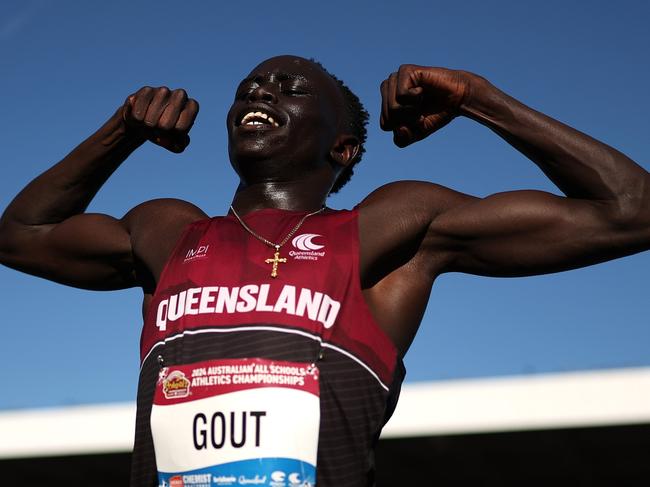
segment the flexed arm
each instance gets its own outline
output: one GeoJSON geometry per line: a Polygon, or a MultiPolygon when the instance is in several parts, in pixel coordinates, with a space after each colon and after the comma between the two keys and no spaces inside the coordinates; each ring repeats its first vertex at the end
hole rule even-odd
{"type": "MultiPolygon", "coordinates": [[[[404,183],[383,188],[364,201],[370,215],[389,212],[409,230],[401,234],[420,238],[420,249],[437,258],[434,273],[457,271],[497,276],[528,275],[558,271],[599,262],[650,248],[650,174],[618,151],[524,105],[496,88],[483,78],[466,72],[405,64],[382,84],[382,129],[393,131],[395,144],[401,147],[422,139],[447,124],[456,116],[466,116],[487,126],[536,163],[567,196],[562,198],[541,191],[516,191],[497,194],[481,199],[458,193],[436,185],[423,183],[404,183]]],[[[394,246],[401,245],[398,234],[389,239],[394,246]]]]}
{"type": "Polygon", "coordinates": [[[188,134],[198,111],[198,104],[187,97],[184,91],[145,87],[127,98],[125,102],[104,125],[57,164],[36,178],[23,189],[10,204],[0,219],[0,262],[25,272],[74,286],[96,289],[114,289],[132,286],[136,283],[128,220],[121,221],[107,215],[84,214],[85,209],[97,192],[119,165],[140,145],[149,140],[174,152],[182,152],[189,142],[188,134]]]}

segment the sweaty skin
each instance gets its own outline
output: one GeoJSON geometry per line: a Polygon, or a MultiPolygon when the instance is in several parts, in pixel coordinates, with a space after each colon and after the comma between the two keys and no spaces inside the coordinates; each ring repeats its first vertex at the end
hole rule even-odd
{"type": "MultiPolygon", "coordinates": [[[[567,197],[536,191],[513,191],[478,199],[429,182],[396,182],[377,189],[360,203],[361,277],[365,298],[378,324],[386,331],[402,354],[406,352],[421,322],[435,277],[453,271],[492,276],[521,276],[554,272],[588,265],[650,249],[650,174],[623,154],[514,100],[477,75],[440,68],[404,65],[382,82],[381,128],[391,131],[399,148],[421,140],[459,116],[466,116],[488,127],[539,166],[567,197]]],[[[0,219],[0,262],[15,269],[72,286],[105,290],[140,286],[144,293],[143,310],[147,306],[168,256],[186,224],[208,216],[193,204],[175,199],[152,200],[136,206],[121,219],[84,212],[92,198],[117,167],[137,148],[148,141],[175,152],[182,152],[189,143],[188,134],[198,112],[198,104],[182,90],[145,87],[130,96],[105,125],[19,193],[0,219]]],[[[344,101],[334,81],[314,63],[298,57],[280,56],[261,63],[241,83],[227,118],[230,160],[241,181],[232,201],[240,216],[261,208],[312,211],[322,206],[341,170],[355,158],[359,141],[345,130],[344,101]],[[278,126],[241,126],[241,116],[258,109],[272,114],[278,126]]]]}

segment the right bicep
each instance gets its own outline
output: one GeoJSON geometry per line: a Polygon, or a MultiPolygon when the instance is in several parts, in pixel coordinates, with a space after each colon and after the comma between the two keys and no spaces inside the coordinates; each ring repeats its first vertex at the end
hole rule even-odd
{"type": "Polygon", "coordinates": [[[11,241],[3,253],[2,262],[11,267],[33,275],[64,284],[85,289],[108,290],[128,288],[136,285],[136,276],[130,236],[123,222],[110,216],[101,214],[81,214],[69,218],[60,223],[48,225],[28,226],[13,229],[11,241]]]}

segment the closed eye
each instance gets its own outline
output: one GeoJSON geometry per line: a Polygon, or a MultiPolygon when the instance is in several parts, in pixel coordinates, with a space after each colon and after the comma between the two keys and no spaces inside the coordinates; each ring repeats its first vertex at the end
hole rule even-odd
{"type": "Polygon", "coordinates": [[[289,84],[282,83],[280,87],[281,92],[288,95],[295,96],[310,95],[310,92],[304,87],[297,85],[293,83],[289,84]]]}
{"type": "Polygon", "coordinates": [[[247,84],[240,85],[240,86],[236,92],[236,99],[241,99],[247,96],[248,95],[259,86],[258,84],[254,83],[245,83],[247,84]]]}

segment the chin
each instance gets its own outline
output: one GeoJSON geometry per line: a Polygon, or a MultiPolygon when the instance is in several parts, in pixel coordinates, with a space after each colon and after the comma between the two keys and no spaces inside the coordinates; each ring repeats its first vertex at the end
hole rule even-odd
{"type": "Polygon", "coordinates": [[[281,145],[275,142],[258,138],[250,138],[246,140],[239,140],[234,143],[229,143],[229,157],[234,167],[268,161],[274,159],[281,150],[281,145]]]}
{"type": "Polygon", "coordinates": [[[229,152],[249,158],[267,158],[280,151],[288,144],[288,139],[284,131],[277,130],[244,130],[238,128],[229,132],[229,152]]]}
{"type": "Polygon", "coordinates": [[[231,165],[242,181],[245,185],[249,185],[274,179],[279,169],[272,150],[268,150],[267,147],[244,144],[238,145],[236,147],[230,146],[229,151],[230,161],[231,165]]]}

